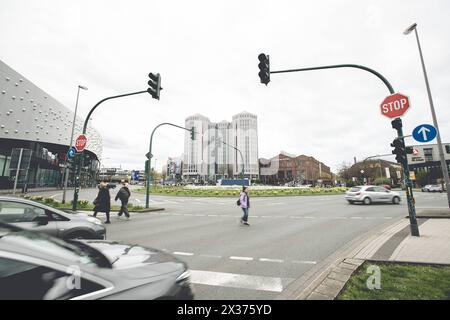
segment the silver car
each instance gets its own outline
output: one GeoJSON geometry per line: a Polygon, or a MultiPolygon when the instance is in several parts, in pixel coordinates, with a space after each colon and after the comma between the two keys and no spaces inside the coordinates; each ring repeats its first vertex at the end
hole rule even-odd
{"type": "Polygon", "coordinates": [[[345,199],[351,204],[358,202],[368,205],[372,203],[378,203],[383,202],[388,203],[399,204],[401,200],[399,193],[392,191],[380,186],[366,185],[364,186],[356,186],[352,188],[346,192],[345,199]]]}
{"type": "Polygon", "coordinates": [[[0,197],[0,222],[8,223],[22,228],[45,233],[52,236],[64,239],[73,239],[77,238],[88,239],[106,239],[106,229],[100,220],[82,213],[71,212],[67,212],[56,209],[37,202],[19,198],[9,197],[0,197]]]}
{"type": "Polygon", "coordinates": [[[443,190],[443,189],[441,185],[427,185],[422,188],[422,192],[441,192],[442,194],[443,190]]]}

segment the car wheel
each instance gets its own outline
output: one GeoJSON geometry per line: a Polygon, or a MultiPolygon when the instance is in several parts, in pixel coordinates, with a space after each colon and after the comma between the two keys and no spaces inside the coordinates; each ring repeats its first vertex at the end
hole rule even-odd
{"type": "Polygon", "coordinates": [[[398,197],[394,197],[392,201],[393,204],[399,204],[400,202],[400,198],[398,197]]]}
{"type": "Polygon", "coordinates": [[[371,200],[369,197],[365,197],[367,198],[364,198],[363,203],[365,205],[370,205],[372,201],[371,200]]]}

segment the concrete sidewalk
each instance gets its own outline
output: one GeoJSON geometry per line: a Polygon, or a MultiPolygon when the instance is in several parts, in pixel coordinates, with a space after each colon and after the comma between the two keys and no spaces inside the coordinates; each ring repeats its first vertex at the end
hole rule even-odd
{"type": "Polygon", "coordinates": [[[296,299],[317,300],[332,300],[336,298],[352,275],[366,260],[377,261],[407,262],[411,263],[428,264],[443,264],[450,265],[450,219],[437,218],[439,219],[418,219],[420,237],[414,237],[410,235],[409,223],[409,219],[403,219],[394,223],[379,233],[369,238],[358,246],[351,252],[327,269],[312,282],[313,285],[302,292],[296,299]]]}

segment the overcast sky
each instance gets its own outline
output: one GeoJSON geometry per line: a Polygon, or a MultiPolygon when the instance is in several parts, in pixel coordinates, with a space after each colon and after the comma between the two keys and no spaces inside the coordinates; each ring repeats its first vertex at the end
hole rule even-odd
{"type": "MultiPolygon", "coordinates": [[[[378,0],[328,1],[210,1],[122,1],[0,0],[0,59],[44,90],[70,109],[74,110],[78,83],[87,86],[90,90],[80,92],[79,115],[86,116],[91,107],[103,97],[147,89],[148,72],[161,73],[163,90],[159,102],[146,94],[109,101],[94,111],[92,124],[103,136],[103,164],[131,169],[143,167],[151,130],[159,123],[169,121],[183,126],[187,116],[197,113],[205,115],[212,121],[231,120],[232,115],[245,110],[258,115],[259,157],[269,158],[282,151],[313,156],[336,171],[340,163],[391,152],[390,144],[395,135],[389,119],[380,114],[379,105],[389,92],[382,82],[370,73],[355,69],[337,69],[273,75],[267,87],[259,83],[257,55],[262,52],[270,55],[271,70],[276,70],[346,63],[360,64],[373,68],[385,76],[396,90],[409,96],[412,108],[403,117],[405,134],[410,134],[416,125],[432,122],[416,41],[413,34],[406,36],[402,32],[412,23],[417,22],[443,142],[450,142],[450,43],[450,4],[449,0],[411,1],[382,1],[378,0]]],[[[154,136],[154,150],[158,171],[167,157],[182,155],[184,145],[184,132],[171,127],[162,127],[154,136]]]]}

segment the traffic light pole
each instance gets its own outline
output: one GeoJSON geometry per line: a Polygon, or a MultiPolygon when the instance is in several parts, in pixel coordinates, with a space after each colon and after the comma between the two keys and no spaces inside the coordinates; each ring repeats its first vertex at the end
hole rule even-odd
{"type": "MultiPolygon", "coordinates": [[[[75,171],[75,176],[74,195],[72,205],[72,210],[76,212],[77,208],[79,191],[79,183],[81,171],[81,168],[84,164],[84,155],[82,151],[80,155],[81,160],[77,158],[75,162],[74,160],[76,166],[75,171]]],[[[105,98],[100,101],[91,109],[86,118],[84,122],[82,134],[86,134],[88,122],[91,116],[94,111],[99,105],[105,101],[112,99],[128,96],[144,93],[148,93],[146,89],[145,91],[141,91],[113,96],[105,98]]]]}
{"type": "MultiPolygon", "coordinates": [[[[416,216],[414,201],[412,189],[412,183],[409,177],[409,170],[407,160],[405,160],[402,164],[403,171],[406,190],[406,195],[407,199],[411,233],[412,236],[420,236],[419,233],[416,216]]],[[[324,69],[341,68],[356,68],[364,70],[369,72],[373,74],[379,78],[386,86],[391,94],[394,94],[395,92],[392,86],[385,77],[376,71],[370,68],[364,66],[352,64],[340,64],[338,65],[334,65],[314,67],[297,69],[292,69],[276,71],[270,71],[270,74],[296,72],[318,70],[324,69]]],[[[403,132],[401,128],[397,129],[398,135],[397,139],[401,139],[404,144],[403,136],[403,132]]]]}
{"type": "Polygon", "coordinates": [[[190,129],[170,123],[165,122],[167,123],[162,123],[156,126],[153,130],[151,134],[150,139],[148,157],[149,158],[146,170],[147,174],[146,181],[146,208],[149,208],[150,184],[150,174],[151,166],[152,150],[152,146],[153,136],[156,130],[160,127],[164,125],[168,125],[188,131],[192,131],[190,129]]]}

